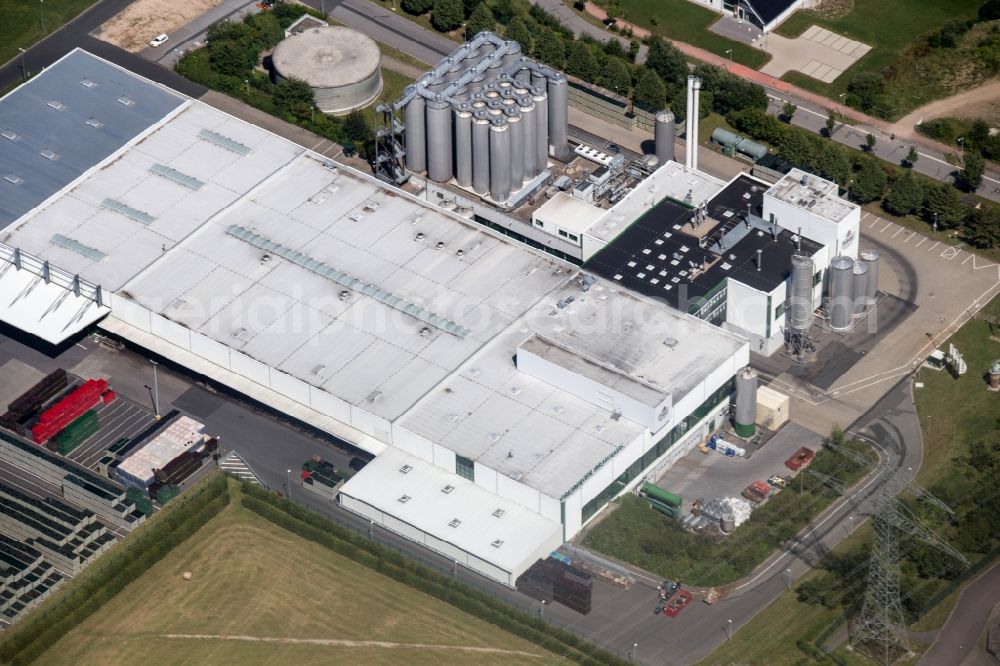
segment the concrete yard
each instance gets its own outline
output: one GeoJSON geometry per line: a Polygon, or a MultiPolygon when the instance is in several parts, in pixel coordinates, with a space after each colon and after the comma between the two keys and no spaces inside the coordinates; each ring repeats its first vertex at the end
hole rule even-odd
{"type": "MultiPolygon", "coordinates": [[[[743,489],[755,480],[766,481],[772,474],[787,475],[792,473],[782,463],[801,446],[806,446],[814,450],[819,450],[823,436],[795,423],[788,423],[749,458],[726,457],[713,452],[704,455],[696,449],[682,458],[656,481],[657,486],[679,495],[687,502],[700,498],[706,501],[716,497],[739,497],[743,489]]],[[[741,441],[731,436],[726,439],[739,446],[741,441]]]]}
{"type": "Polygon", "coordinates": [[[770,33],[766,38],[766,48],[773,58],[760,70],[764,73],[779,77],[789,71],[794,70],[826,83],[832,82],[857,61],[871,50],[871,46],[837,34],[819,26],[813,25],[797,38],[792,39],[784,37],[776,33],[770,33]]]}

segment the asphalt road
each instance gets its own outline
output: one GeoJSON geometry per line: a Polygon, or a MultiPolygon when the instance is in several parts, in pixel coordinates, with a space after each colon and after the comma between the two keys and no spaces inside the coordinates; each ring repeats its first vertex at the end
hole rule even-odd
{"type": "Polygon", "coordinates": [[[1000,564],[996,564],[982,575],[967,585],[947,622],[938,634],[936,641],[924,654],[919,663],[928,666],[959,666],[975,649],[980,636],[993,608],[1000,600],[1000,564]]]}

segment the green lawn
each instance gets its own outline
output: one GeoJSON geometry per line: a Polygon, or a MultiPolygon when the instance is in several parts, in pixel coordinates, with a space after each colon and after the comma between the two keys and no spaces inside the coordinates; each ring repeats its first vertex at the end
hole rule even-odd
{"type": "Polygon", "coordinates": [[[621,9],[620,18],[649,29],[655,34],[694,45],[726,58],[728,50],[732,49],[732,60],[756,69],[768,61],[768,55],[763,51],[718,35],[710,31],[709,27],[720,18],[719,14],[686,0],[618,0],[616,4],[621,9]]]}
{"type": "MultiPolygon", "coordinates": [[[[7,0],[0,3],[3,13],[3,20],[0,24],[0,65],[16,57],[20,48],[26,48],[38,41],[78,15],[97,0],[49,0],[41,4],[27,0],[7,0]],[[41,28],[40,8],[44,10],[45,32],[41,28]]],[[[30,71],[34,71],[30,61],[25,64],[30,71]]]]}
{"type": "Polygon", "coordinates": [[[234,500],[227,508],[55,644],[43,655],[46,665],[125,664],[136,660],[156,664],[290,664],[444,664],[564,663],[556,655],[313,542],[298,537],[241,506],[235,482],[230,485],[234,500]],[[385,644],[358,644],[351,641],[381,641],[385,644]],[[194,578],[187,582],[181,575],[189,570],[194,578]]]}
{"type": "Polygon", "coordinates": [[[383,87],[379,100],[390,102],[396,100],[401,97],[404,88],[414,82],[408,77],[383,67],[382,69],[383,87]]]}
{"type": "MultiPolygon", "coordinates": [[[[837,33],[873,46],[871,50],[844,74],[828,84],[792,71],[783,78],[791,83],[835,99],[845,91],[852,76],[864,72],[879,72],[901,59],[908,46],[919,36],[932,31],[948,20],[974,17],[982,0],[854,0],[854,10],[839,19],[828,20],[811,11],[797,11],[776,30],[779,34],[795,38],[812,25],[817,24],[837,33]]],[[[912,97],[911,105],[922,96],[914,86],[901,87],[901,93],[912,97]]],[[[907,106],[907,100],[900,100],[901,106],[907,106]]],[[[919,76],[919,72],[912,72],[912,76],[919,76]]]]}

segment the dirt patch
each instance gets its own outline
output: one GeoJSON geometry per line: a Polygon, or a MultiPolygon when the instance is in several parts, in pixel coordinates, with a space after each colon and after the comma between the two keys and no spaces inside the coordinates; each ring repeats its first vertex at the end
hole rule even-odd
{"type": "Polygon", "coordinates": [[[427,649],[449,651],[460,651],[484,654],[497,654],[546,659],[546,655],[521,651],[487,647],[462,646],[363,640],[321,639],[270,637],[235,635],[168,634],[164,634],[166,639],[213,640],[285,644],[292,645],[315,645],[345,647],[371,647],[382,648],[427,649]]]}
{"type": "Polygon", "coordinates": [[[834,20],[842,18],[851,12],[854,8],[854,0],[821,0],[821,2],[811,10],[821,17],[828,20],[834,20]]]}
{"type": "MultiPolygon", "coordinates": [[[[100,27],[97,37],[133,53],[138,53],[148,46],[149,41],[162,32],[168,34],[199,16],[208,10],[220,4],[223,0],[185,0],[185,2],[176,2],[169,0],[138,0],[100,27]]],[[[162,48],[170,48],[169,42],[162,48]]]]}
{"type": "Polygon", "coordinates": [[[896,132],[911,128],[919,122],[923,122],[940,117],[982,118],[992,125],[1000,124],[1000,80],[995,79],[968,91],[929,103],[915,110],[898,121],[893,127],[896,132]]]}

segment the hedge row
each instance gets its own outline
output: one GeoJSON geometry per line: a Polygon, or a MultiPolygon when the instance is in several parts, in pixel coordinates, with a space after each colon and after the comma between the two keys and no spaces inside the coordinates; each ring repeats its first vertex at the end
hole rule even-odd
{"type": "Polygon", "coordinates": [[[598,648],[569,632],[556,629],[522,611],[510,607],[450,577],[443,575],[336,524],[315,513],[277,497],[257,487],[244,485],[242,505],[288,531],[319,544],[398,581],[424,592],[546,649],[582,664],[626,664],[623,660],[598,648]]]}
{"type": "Polygon", "coordinates": [[[73,581],[61,597],[32,614],[7,637],[0,646],[0,662],[17,665],[31,663],[67,633],[86,619],[108,601],[221,511],[230,501],[226,476],[219,474],[182,498],[168,511],[158,515],[96,562],[79,578],[73,581]]]}

